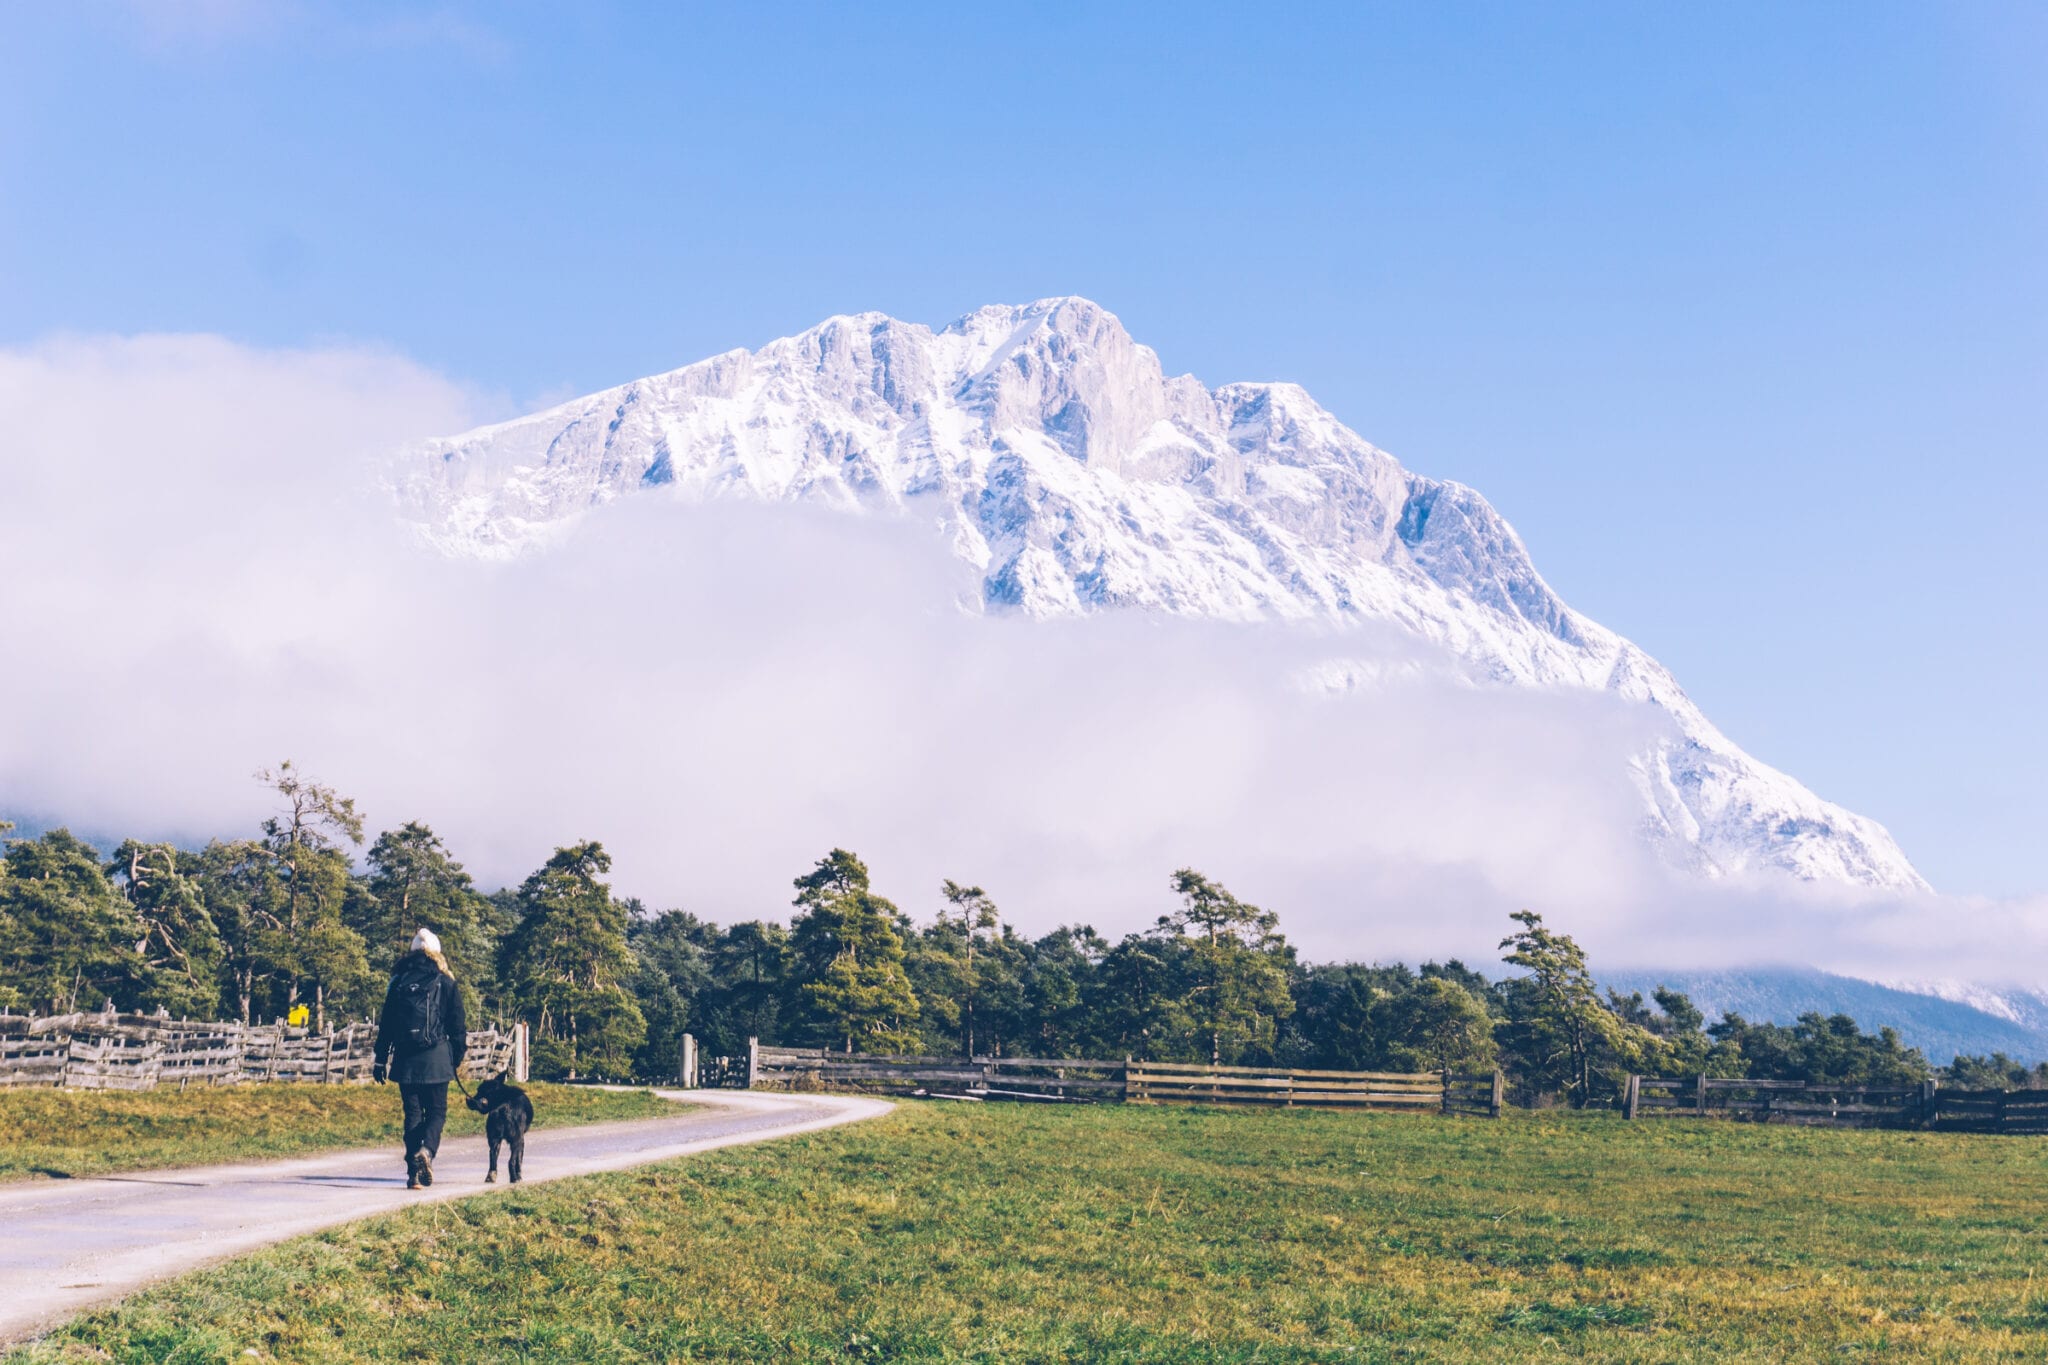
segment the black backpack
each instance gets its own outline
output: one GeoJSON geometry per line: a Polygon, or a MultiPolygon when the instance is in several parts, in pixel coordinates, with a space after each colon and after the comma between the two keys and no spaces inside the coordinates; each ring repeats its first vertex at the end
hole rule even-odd
{"type": "Polygon", "coordinates": [[[416,976],[402,983],[399,1007],[400,1034],[409,1050],[424,1050],[439,1044],[443,1037],[441,998],[442,975],[436,972],[422,979],[416,976]]]}

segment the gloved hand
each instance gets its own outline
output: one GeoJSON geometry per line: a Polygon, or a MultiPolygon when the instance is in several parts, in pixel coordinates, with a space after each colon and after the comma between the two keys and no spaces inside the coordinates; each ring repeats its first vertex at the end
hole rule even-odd
{"type": "Polygon", "coordinates": [[[386,1063],[380,1061],[373,1064],[372,1075],[373,1080],[380,1085],[388,1082],[388,1068],[386,1063]]]}

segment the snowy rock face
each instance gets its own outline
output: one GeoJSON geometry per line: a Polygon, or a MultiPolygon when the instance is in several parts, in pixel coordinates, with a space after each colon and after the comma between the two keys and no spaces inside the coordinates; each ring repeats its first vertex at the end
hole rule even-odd
{"type": "Polygon", "coordinates": [[[980,570],[983,609],[1044,617],[1127,607],[1228,619],[1382,620],[1451,650],[1483,682],[1606,689],[1669,714],[1677,736],[1638,756],[1634,775],[1645,799],[1645,833],[1672,861],[1708,876],[1759,871],[1906,891],[1926,886],[1886,831],[1749,757],[1713,727],[1656,660],[1560,601],[1536,571],[1516,533],[1475,490],[1412,474],[1289,384],[1229,384],[1212,391],[1190,376],[1169,378],[1112,314],[1081,298],[980,309],[939,332],[874,313],[840,317],[752,352],[741,350],[406,452],[392,480],[405,513],[447,554],[505,558],[537,545],[592,509],[630,494],[809,502],[907,516],[940,529],[955,552],[980,570]]]}

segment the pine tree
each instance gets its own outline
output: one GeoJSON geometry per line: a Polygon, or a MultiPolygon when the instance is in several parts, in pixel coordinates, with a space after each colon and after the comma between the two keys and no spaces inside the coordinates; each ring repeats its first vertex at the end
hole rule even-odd
{"type": "Polygon", "coordinates": [[[686,911],[672,910],[649,916],[637,901],[628,901],[628,942],[637,963],[630,988],[647,1022],[645,1037],[634,1057],[635,1069],[641,1077],[665,1079],[676,1075],[683,1034],[692,1028],[699,1000],[711,983],[709,947],[716,940],[717,930],[686,911]]]}
{"type": "Polygon", "coordinates": [[[713,983],[706,993],[701,1014],[707,1049],[714,1055],[739,1055],[750,1036],[770,1045],[781,1042],[789,953],[788,931],[778,923],[756,920],[733,925],[716,938],[710,949],[713,983]]]}
{"type": "Polygon", "coordinates": [[[373,841],[367,853],[368,875],[357,880],[345,906],[345,919],[364,939],[373,969],[389,969],[407,950],[416,931],[424,926],[435,931],[472,1017],[482,1017],[485,1006],[496,1002],[495,958],[496,948],[491,902],[477,892],[470,876],[428,825],[409,821],[397,829],[383,832],[373,841]]]}
{"type": "Polygon", "coordinates": [[[904,967],[905,953],[895,906],[870,891],[867,867],[852,853],[836,848],[809,873],[795,880],[797,915],[792,926],[791,949],[798,968],[793,980],[798,998],[821,1032],[853,1052],[857,1040],[865,1052],[901,1052],[915,1046],[914,1024],[920,1009],[904,967]]]}
{"type": "Polygon", "coordinates": [[[997,931],[1001,920],[995,902],[978,886],[964,887],[948,878],[940,889],[951,910],[961,944],[959,1020],[965,1056],[977,1056],[977,1043],[989,1043],[987,1036],[977,1036],[977,1013],[994,986],[998,994],[1005,964],[997,946],[1001,941],[997,931]]]}
{"type": "Polygon", "coordinates": [[[46,1006],[61,1012],[97,1007],[114,993],[130,987],[142,972],[133,946],[141,926],[104,873],[97,850],[60,827],[34,839],[12,840],[0,865],[0,957],[0,984],[6,1003],[32,1009],[46,1006]]]}
{"type": "Polygon", "coordinates": [[[611,858],[597,841],[589,841],[561,848],[521,886],[518,899],[520,917],[501,949],[500,974],[509,996],[533,1030],[533,1061],[543,1072],[574,1078],[589,1072],[623,1076],[631,1071],[633,1052],[646,1035],[646,1022],[628,987],[637,963],[627,943],[627,913],[600,878],[611,868],[611,858]]]}
{"type": "Polygon", "coordinates": [[[350,867],[341,843],[361,845],[364,824],[351,799],[342,797],[333,788],[306,778],[287,760],[276,771],[260,770],[255,776],[275,791],[283,803],[280,813],[264,822],[262,844],[277,865],[276,898],[257,905],[259,956],[283,989],[282,1012],[288,1012],[308,989],[312,992],[314,1028],[324,1027],[329,994],[367,999],[372,980],[362,937],[345,922],[343,912],[351,886],[350,867]]]}
{"type": "Polygon", "coordinates": [[[1276,1039],[1278,1022],[1293,1011],[1288,977],[1293,953],[1277,931],[1277,915],[1239,901],[1220,885],[1185,867],[1175,873],[1171,885],[1184,898],[1181,911],[1160,921],[1160,928],[1188,937],[1191,981],[1186,1007],[1195,1028],[1203,1036],[1212,1066],[1253,1051],[1270,1055],[1276,1039]]]}
{"type": "Polygon", "coordinates": [[[212,841],[192,859],[193,872],[206,910],[216,927],[221,947],[221,994],[240,1022],[251,1023],[254,1017],[257,993],[268,969],[267,949],[271,908],[282,899],[274,861],[265,846],[253,840],[212,841]]]}
{"type": "Polygon", "coordinates": [[[1399,1070],[1467,1070],[1492,1066],[1496,1053],[1492,1019],[1484,1003],[1463,985],[1442,977],[1427,977],[1386,998],[1380,1009],[1388,1039],[1387,1064],[1399,1070]]]}
{"type": "Polygon", "coordinates": [[[1602,1003],[1583,950],[1569,936],[1546,929],[1539,914],[1524,910],[1509,916],[1523,927],[1500,942],[1505,962],[1526,969],[1528,976],[1505,983],[1510,1015],[1502,1031],[1521,1069],[1538,1088],[1561,1087],[1574,1107],[1584,1106],[1591,1097],[1596,1060],[1609,1056],[1622,1065],[1640,1065],[1642,1057],[1656,1055],[1656,1041],[1646,1030],[1625,1021],[1602,1003]]]}
{"type": "Polygon", "coordinates": [[[1188,948],[1177,933],[1130,934],[1103,953],[1095,970],[1089,975],[1086,995],[1089,1047],[1102,1054],[1154,1061],[1192,1060],[1196,1028],[1188,1012],[1188,948]]]}
{"type": "Polygon", "coordinates": [[[1003,978],[993,981],[985,1012],[992,1017],[999,1039],[1008,1040],[1012,1052],[1055,1057],[1085,1055],[1102,1033],[1095,1023],[1096,985],[1109,944],[1090,926],[1064,926],[1034,941],[1023,940],[1006,926],[999,947],[1009,966],[1003,978]]]}
{"type": "Polygon", "coordinates": [[[198,880],[180,866],[181,854],[169,844],[147,844],[130,838],[119,847],[108,866],[141,929],[133,947],[141,974],[136,989],[142,1007],[159,1006],[179,1017],[213,1018],[218,1008],[224,949],[219,930],[207,909],[198,880]]]}

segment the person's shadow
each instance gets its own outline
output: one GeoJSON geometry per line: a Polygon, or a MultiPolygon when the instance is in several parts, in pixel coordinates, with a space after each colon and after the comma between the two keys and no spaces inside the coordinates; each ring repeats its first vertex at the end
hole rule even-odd
{"type": "Polygon", "coordinates": [[[57,1180],[72,1180],[76,1179],[125,1183],[141,1183],[204,1188],[207,1182],[199,1181],[182,1181],[158,1179],[136,1174],[110,1173],[96,1175],[80,1176],[75,1173],[54,1168],[29,1168],[33,1173],[57,1180]]]}

